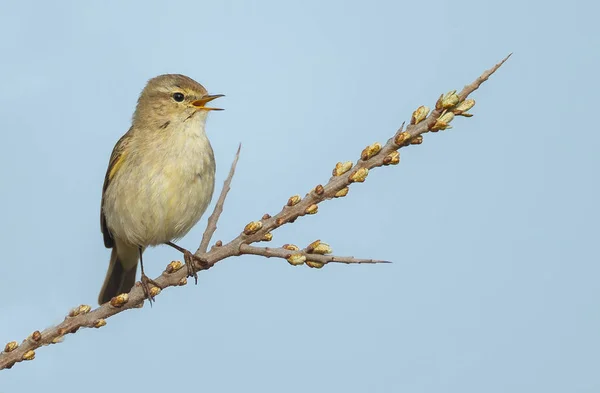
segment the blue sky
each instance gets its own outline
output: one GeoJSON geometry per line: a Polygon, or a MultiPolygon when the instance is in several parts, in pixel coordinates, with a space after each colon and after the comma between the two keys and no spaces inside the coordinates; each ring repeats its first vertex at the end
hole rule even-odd
{"type": "MultiPolygon", "coordinates": [[[[318,238],[328,242],[337,254],[386,259],[396,263],[378,266],[329,265],[320,270],[289,266],[285,261],[246,257],[228,260],[200,274],[199,285],[163,291],[155,306],[117,315],[102,329],[77,332],[59,345],[38,350],[35,360],[0,373],[0,392],[61,391],[68,387],[89,392],[180,389],[217,392],[398,392],[597,392],[600,387],[600,293],[598,257],[599,210],[597,106],[600,35],[597,2],[436,1],[427,2],[361,1],[252,2],[228,1],[116,2],[14,2],[2,5],[0,15],[0,116],[2,120],[0,218],[0,341],[18,340],[61,320],[73,305],[94,304],[111,253],[103,247],[98,218],[102,183],[111,148],[128,127],[137,96],[149,78],[162,73],[183,73],[201,82],[210,92],[227,94],[218,104],[227,110],[211,114],[207,128],[218,162],[217,185],[221,185],[239,142],[244,144],[238,170],[215,239],[231,240],[250,221],[278,210],[291,194],[302,194],[328,179],[336,161],[355,160],[366,145],[387,140],[418,105],[432,105],[439,94],[464,86],[511,51],[515,55],[473,96],[477,101],[472,119],[457,118],[451,131],[425,135],[424,144],[403,150],[400,166],[375,170],[344,199],[324,203],[316,214],[275,232],[273,244],[307,244],[318,238]]],[[[147,272],[154,277],[179,253],[161,246],[146,253],[147,272]]],[[[180,244],[197,249],[205,219],[180,244]]]]}

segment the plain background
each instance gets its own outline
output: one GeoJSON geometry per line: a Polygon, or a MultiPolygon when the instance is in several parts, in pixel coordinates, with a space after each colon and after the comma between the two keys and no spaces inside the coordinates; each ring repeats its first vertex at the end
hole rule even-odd
{"type": "MultiPolygon", "coordinates": [[[[128,128],[137,97],[148,78],[163,73],[184,73],[204,84],[210,92],[227,94],[218,104],[227,110],[211,114],[207,127],[218,161],[219,190],[239,142],[244,143],[240,163],[215,239],[231,240],[250,221],[279,210],[291,194],[303,194],[328,178],[336,161],[355,160],[366,144],[387,140],[418,105],[433,105],[440,93],[461,88],[512,51],[515,55],[473,96],[477,101],[472,119],[457,118],[449,132],[425,135],[424,145],[403,149],[401,165],[372,171],[365,184],[353,186],[347,198],[323,203],[318,213],[275,232],[273,244],[295,243],[304,246],[317,238],[329,242],[337,254],[389,259],[394,265],[368,266],[329,265],[321,270],[289,266],[285,261],[246,257],[228,260],[201,274],[199,285],[164,291],[154,306],[119,314],[100,330],[88,329],[67,337],[62,344],[37,350],[36,359],[0,373],[0,392],[78,391],[339,392],[597,392],[600,388],[600,307],[598,147],[599,32],[597,2],[361,1],[245,2],[241,1],[37,2],[3,2],[0,14],[0,180],[0,338],[2,345],[59,322],[72,306],[95,303],[109,257],[98,228],[101,187],[112,146],[128,128]]],[[[155,277],[178,253],[166,246],[147,251],[147,270],[155,277]]],[[[195,250],[205,226],[205,218],[180,244],[195,250]]]]}

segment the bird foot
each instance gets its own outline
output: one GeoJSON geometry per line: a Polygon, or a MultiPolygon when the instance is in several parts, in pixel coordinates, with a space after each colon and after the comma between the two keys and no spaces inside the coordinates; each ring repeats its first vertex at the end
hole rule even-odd
{"type": "Polygon", "coordinates": [[[152,302],[155,301],[154,296],[152,295],[151,288],[150,284],[151,285],[160,289],[162,289],[160,285],[155,281],[151,279],[144,274],[142,273],[140,282],[145,296],[149,301],[149,302],[152,307],[152,302]]]}
{"type": "Polygon", "coordinates": [[[186,250],[184,252],[184,258],[185,264],[187,268],[187,277],[194,277],[196,286],[198,281],[198,276],[195,267],[195,260],[204,268],[208,268],[208,262],[204,259],[193,254],[190,251],[186,250]]]}

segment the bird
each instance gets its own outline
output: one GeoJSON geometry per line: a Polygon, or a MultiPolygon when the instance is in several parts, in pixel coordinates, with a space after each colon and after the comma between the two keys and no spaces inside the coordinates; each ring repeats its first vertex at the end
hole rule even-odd
{"type": "Polygon", "coordinates": [[[189,77],[181,74],[163,74],[150,79],[140,94],[129,130],[118,140],[111,154],[103,185],[100,214],[101,228],[105,247],[112,249],[106,276],[98,297],[98,303],[102,305],[121,293],[128,293],[135,284],[138,261],[141,267],[141,283],[145,295],[152,304],[153,297],[150,292],[150,285],[159,286],[145,275],[142,254],[147,247],[167,244],[183,252],[188,270],[188,275],[195,275],[192,265],[193,254],[172,242],[183,237],[200,219],[210,203],[214,189],[216,165],[213,150],[205,131],[206,120],[209,112],[223,109],[205,106],[223,94],[210,95],[202,85],[189,77]]]}

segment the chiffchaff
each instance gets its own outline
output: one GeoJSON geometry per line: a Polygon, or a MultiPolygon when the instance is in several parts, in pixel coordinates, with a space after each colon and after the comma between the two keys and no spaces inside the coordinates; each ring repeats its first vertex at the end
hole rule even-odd
{"type": "Polygon", "coordinates": [[[144,274],[142,254],[146,247],[162,244],[168,244],[180,249],[170,241],[182,237],[198,222],[211,200],[214,188],[215,172],[215,163],[213,151],[205,132],[205,122],[209,111],[219,109],[204,106],[209,102],[223,95],[209,95],[203,86],[185,75],[167,74],[150,79],[139,98],[130,130],[117,142],[112,152],[103,187],[101,209],[101,225],[105,246],[112,249],[109,267],[98,301],[101,305],[118,294],[129,292],[134,285],[138,261],[141,265],[142,286],[146,295],[152,300],[147,283],[157,285],[144,274]]]}

